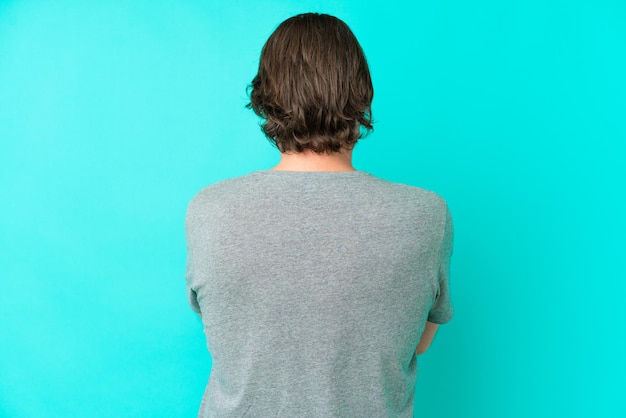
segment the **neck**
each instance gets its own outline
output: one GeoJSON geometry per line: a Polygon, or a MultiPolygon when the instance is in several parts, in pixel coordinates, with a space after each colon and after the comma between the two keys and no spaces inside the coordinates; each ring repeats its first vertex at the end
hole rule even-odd
{"type": "Polygon", "coordinates": [[[318,154],[310,150],[306,150],[300,153],[281,153],[281,161],[271,170],[276,171],[326,171],[330,172],[341,171],[356,171],[352,165],[352,150],[343,150],[339,152],[328,154],[318,154]]]}

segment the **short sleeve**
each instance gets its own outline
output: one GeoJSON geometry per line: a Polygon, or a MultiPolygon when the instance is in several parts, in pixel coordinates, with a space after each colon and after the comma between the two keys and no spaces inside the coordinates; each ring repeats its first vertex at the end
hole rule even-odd
{"type": "Polygon", "coordinates": [[[453,252],[453,226],[451,214],[446,206],[446,218],[443,236],[440,250],[438,276],[438,293],[434,304],[428,316],[428,321],[439,324],[443,324],[448,322],[452,319],[453,313],[453,307],[451,302],[449,281],[451,256],[453,252]]]}
{"type": "Polygon", "coordinates": [[[187,297],[188,298],[188,302],[192,310],[198,313],[201,312],[197,297],[194,284],[197,279],[194,270],[193,238],[193,212],[194,214],[193,205],[193,199],[188,206],[185,218],[185,230],[186,242],[187,256],[185,276],[187,297]]]}
{"type": "Polygon", "coordinates": [[[193,258],[191,250],[188,245],[187,250],[187,257],[185,277],[188,302],[192,310],[198,313],[201,313],[200,307],[197,298],[196,292],[193,287],[193,281],[194,277],[193,270],[193,258]]]}

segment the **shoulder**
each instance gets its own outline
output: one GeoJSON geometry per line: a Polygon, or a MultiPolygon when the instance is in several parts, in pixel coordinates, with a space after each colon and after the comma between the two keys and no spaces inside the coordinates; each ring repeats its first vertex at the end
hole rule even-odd
{"type": "Polygon", "coordinates": [[[433,233],[440,234],[451,228],[452,220],[448,203],[444,197],[433,191],[420,187],[403,183],[394,182],[378,178],[372,179],[372,188],[371,197],[378,200],[388,202],[383,205],[384,210],[392,216],[409,219],[429,228],[433,233]]]}
{"type": "Polygon", "coordinates": [[[383,192],[393,196],[397,201],[404,202],[409,205],[417,205],[420,207],[445,214],[449,211],[447,201],[439,194],[433,191],[420,187],[402,183],[394,182],[371,176],[376,187],[383,192]]]}
{"type": "Polygon", "coordinates": [[[198,191],[188,203],[186,215],[187,219],[193,218],[210,212],[218,207],[226,207],[240,200],[242,196],[248,195],[250,190],[256,189],[257,178],[256,173],[251,173],[246,175],[222,180],[218,181],[207,186],[198,191]]]}
{"type": "Polygon", "coordinates": [[[190,201],[189,205],[193,206],[205,203],[213,200],[225,198],[238,192],[253,188],[256,183],[258,183],[257,173],[254,172],[249,174],[242,176],[220,180],[205,187],[198,191],[194,197],[190,201]]]}

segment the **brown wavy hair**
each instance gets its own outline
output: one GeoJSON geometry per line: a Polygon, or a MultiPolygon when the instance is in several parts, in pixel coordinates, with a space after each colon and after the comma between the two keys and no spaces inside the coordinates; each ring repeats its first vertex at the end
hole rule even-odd
{"type": "Polygon", "coordinates": [[[291,17],[279,25],[266,42],[262,50],[257,74],[248,88],[250,100],[247,106],[263,119],[261,127],[265,135],[282,152],[300,152],[309,149],[317,153],[330,153],[353,148],[358,140],[373,130],[371,107],[374,92],[366,58],[360,45],[349,27],[341,19],[325,14],[307,13],[291,17]]]}

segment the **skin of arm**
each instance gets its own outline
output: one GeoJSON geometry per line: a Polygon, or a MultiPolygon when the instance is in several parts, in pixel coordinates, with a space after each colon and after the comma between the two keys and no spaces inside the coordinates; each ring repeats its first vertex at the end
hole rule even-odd
{"type": "Polygon", "coordinates": [[[420,355],[427,351],[427,350],[431,344],[435,334],[439,326],[439,324],[434,323],[426,321],[426,325],[416,349],[417,355],[420,355]]]}

